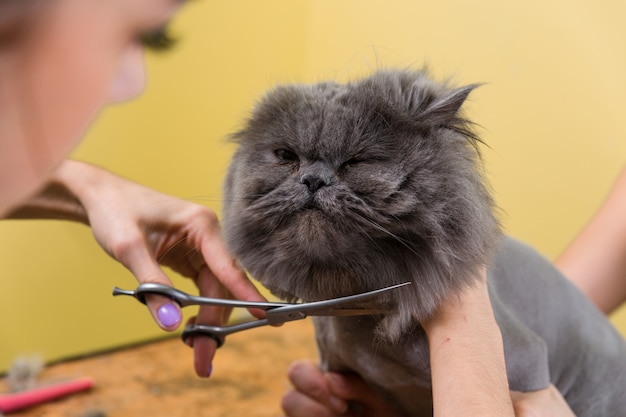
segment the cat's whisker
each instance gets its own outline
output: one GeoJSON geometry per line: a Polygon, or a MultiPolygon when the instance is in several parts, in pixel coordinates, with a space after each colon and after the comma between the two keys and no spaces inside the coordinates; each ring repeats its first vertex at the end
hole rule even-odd
{"type": "Polygon", "coordinates": [[[187,201],[198,202],[205,202],[207,201],[212,202],[217,201],[221,201],[223,200],[223,196],[219,195],[199,195],[195,196],[186,196],[181,198],[187,201]]]}
{"type": "Polygon", "coordinates": [[[183,237],[175,242],[171,245],[161,254],[157,257],[157,262],[161,263],[166,256],[171,252],[180,244],[186,240],[187,240],[187,237],[183,237]]]}
{"type": "Polygon", "coordinates": [[[179,197],[184,200],[198,203],[211,202],[217,202],[221,203],[227,199],[234,202],[243,202],[248,201],[251,199],[256,200],[266,195],[264,194],[252,194],[245,197],[241,197],[237,198],[234,196],[227,193],[223,193],[218,195],[207,195],[187,196],[179,197]]]}
{"type": "Polygon", "coordinates": [[[393,233],[383,226],[376,222],[372,219],[353,209],[351,211],[355,214],[360,218],[366,221],[373,226],[378,230],[383,232],[390,236],[400,243],[411,252],[417,256],[419,255],[405,240],[393,233]]]}
{"type": "Polygon", "coordinates": [[[357,224],[356,225],[356,226],[368,240],[369,240],[379,249],[381,253],[384,253],[383,249],[380,246],[376,240],[367,233],[367,232],[361,225],[357,224]]]}
{"type": "Polygon", "coordinates": [[[269,230],[267,234],[268,236],[272,236],[274,233],[283,222],[285,218],[285,216],[280,216],[278,220],[276,221],[275,222],[271,230],[269,230]]]}
{"type": "MultiPolygon", "coordinates": [[[[184,236],[179,239],[167,247],[156,259],[159,264],[170,267],[179,273],[190,278],[194,278],[193,274],[198,272],[200,266],[205,264],[203,256],[200,248],[196,248],[189,245],[185,245],[185,243],[189,238],[188,236],[184,236]],[[176,265],[170,264],[167,260],[169,256],[172,260],[176,259],[176,265]],[[195,258],[197,262],[193,262],[195,258]],[[179,262],[184,259],[184,262],[179,262]]],[[[213,227],[208,225],[201,229],[209,229],[213,227]]]]}

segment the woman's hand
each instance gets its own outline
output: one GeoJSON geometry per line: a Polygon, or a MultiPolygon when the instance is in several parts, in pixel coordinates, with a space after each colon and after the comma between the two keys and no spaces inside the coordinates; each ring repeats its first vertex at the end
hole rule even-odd
{"type": "Polygon", "coordinates": [[[317,364],[309,360],[295,361],[289,368],[288,377],[293,387],[282,399],[282,407],[287,417],[336,417],[343,416],[374,417],[378,416],[393,417],[406,417],[383,400],[377,393],[373,391],[361,377],[355,374],[325,373],[320,370],[317,364]]]}
{"type": "MultiPolygon", "coordinates": [[[[379,416],[394,417],[403,417],[405,416],[383,400],[377,392],[371,389],[361,377],[355,374],[323,373],[316,363],[310,360],[300,360],[292,363],[288,371],[288,376],[293,388],[283,396],[282,405],[286,417],[375,417],[379,416]]],[[[576,417],[556,388],[551,384],[548,388],[537,391],[523,393],[514,391],[510,393],[516,417],[576,417]]]]}
{"type": "MultiPolygon", "coordinates": [[[[128,268],[141,283],[152,282],[173,286],[171,282],[159,265],[167,266],[186,277],[193,279],[201,296],[224,298],[233,297],[244,300],[263,301],[262,297],[230,256],[223,242],[217,217],[212,211],[205,207],[159,193],[101,170],[88,166],[82,168],[84,185],[77,194],[85,209],[95,238],[108,253],[128,268]]],[[[156,322],[163,328],[170,331],[179,327],[182,316],[177,305],[170,300],[159,295],[147,298],[147,304],[156,322]]],[[[202,377],[210,376],[216,345],[211,338],[201,337],[189,342],[194,346],[194,366],[197,374],[202,377]]],[[[193,321],[204,324],[221,325],[226,322],[230,313],[230,309],[202,306],[193,321]]],[[[62,168],[59,175],[65,174],[62,168]]]]}
{"type": "MultiPolygon", "coordinates": [[[[444,302],[433,316],[422,323],[428,338],[431,365],[434,413],[436,417],[459,416],[543,416],[572,417],[573,414],[558,391],[552,386],[546,389],[530,393],[511,393],[508,387],[501,334],[494,317],[487,289],[486,270],[481,268],[474,286],[444,302]]],[[[321,372],[315,363],[301,361],[293,363],[288,372],[288,376],[294,388],[283,397],[282,405],[287,417],[312,417],[359,416],[363,417],[386,416],[399,417],[403,415],[387,403],[357,375],[345,375],[321,372]],[[359,404],[359,413],[354,413],[347,405],[355,402],[359,404]]]]}
{"type": "MultiPolygon", "coordinates": [[[[241,300],[260,301],[264,299],[230,256],[222,239],[217,216],[208,208],[163,194],[124,179],[94,166],[76,161],[66,161],[57,169],[50,184],[30,202],[10,215],[14,217],[60,218],[80,221],[90,226],[96,239],[106,252],[129,269],[140,283],[152,282],[173,286],[160,266],[166,266],[195,281],[201,296],[225,298],[234,297],[241,300]]],[[[147,298],[147,305],[156,322],[165,330],[172,331],[180,326],[182,317],[179,307],[165,296],[152,295],[147,298]]],[[[196,374],[209,377],[216,344],[212,339],[201,337],[188,342],[194,346],[196,374]]],[[[223,325],[231,312],[226,308],[202,306],[193,321],[204,324],[223,325]]],[[[261,318],[264,312],[256,310],[251,313],[261,318]]]]}

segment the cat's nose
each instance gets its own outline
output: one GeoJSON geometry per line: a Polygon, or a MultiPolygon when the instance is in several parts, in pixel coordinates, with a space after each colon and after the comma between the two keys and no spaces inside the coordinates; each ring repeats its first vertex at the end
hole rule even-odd
{"type": "Polygon", "coordinates": [[[324,160],[317,160],[309,163],[302,164],[300,169],[300,183],[306,185],[311,193],[316,193],[320,188],[334,184],[334,172],[332,166],[324,160]]]}
{"type": "Polygon", "coordinates": [[[328,185],[326,181],[321,177],[317,175],[311,174],[306,174],[301,177],[300,182],[307,186],[311,193],[314,193],[322,187],[328,185]]]}

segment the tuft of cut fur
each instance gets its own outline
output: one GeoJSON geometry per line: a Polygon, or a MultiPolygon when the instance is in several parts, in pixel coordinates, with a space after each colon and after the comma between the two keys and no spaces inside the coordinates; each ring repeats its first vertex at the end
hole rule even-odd
{"type": "Polygon", "coordinates": [[[456,88],[433,81],[425,71],[393,71],[385,70],[361,80],[344,84],[329,82],[310,85],[289,85],[276,87],[260,101],[243,129],[231,136],[238,145],[224,184],[223,230],[228,247],[250,274],[281,298],[310,301],[357,293],[407,281],[413,282],[410,287],[383,296],[381,302],[396,305],[395,313],[380,318],[374,329],[383,340],[394,341],[415,324],[431,315],[442,300],[472,284],[478,267],[487,263],[496,247],[501,231],[494,214],[494,204],[479,168],[478,137],[472,129],[472,123],[463,117],[461,107],[475,85],[456,88]]]}

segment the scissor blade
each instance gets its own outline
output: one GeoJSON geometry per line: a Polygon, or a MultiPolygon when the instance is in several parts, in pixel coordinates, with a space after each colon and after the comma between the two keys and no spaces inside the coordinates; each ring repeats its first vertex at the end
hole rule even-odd
{"type": "Polygon", "coordinates": [[[319,310],[314,310],[310,312],[306,312],[307,316],[357,316],[368,315],[385,314],[389,312],[389,309],[381,308],[332,308],[328,309],[324,308],[319,310]]]}
{"type": "Polygon", "coordinates": [[[382,293],[403,287],[411,284],[411,281],[399,284],[358,294],[325,300],[291,305],[268,310],[266,316],[270,324],[276,324],[294,320],[305,317],[308,315],[325,316],[369,315],[372,314],[381,314],[389,311],[382,308],[349,308],[354,302],[367,300],[376,297],[382,293]]]}

